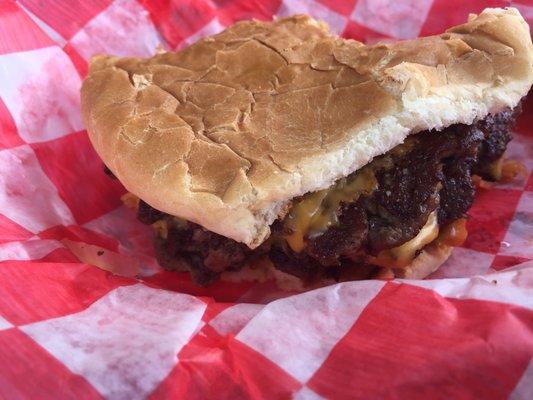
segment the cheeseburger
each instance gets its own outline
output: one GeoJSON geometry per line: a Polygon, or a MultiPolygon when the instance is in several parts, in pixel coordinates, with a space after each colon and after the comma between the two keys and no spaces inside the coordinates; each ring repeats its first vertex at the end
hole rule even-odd
{"type": "Polygon", "coordinates": [[[159,263],[170,270],[189,271],[196,284],[209,285],[221,277],[263,276],[268,274],[310,285],[325,281],[400,277],[421,279],[437,269],[466,237],[465,216],[474,199],[476,180],[498,180],[503,175],[513,175],[512,165],[502,158],[522,99],[533,83],[533,49],[528,26],[516,9],[488,9],[438,36],[371,46],[331,35],[326,25],[307,16],[296,16],[271,22],[248,21],[236,23],[221,33],[201,40],[180,52],[162,52],[150,58],[94,56],[81,91],[83,116],[93,145],[108,168],[126,186],[141,221],[156,228],[155,248],[159,263]]]}

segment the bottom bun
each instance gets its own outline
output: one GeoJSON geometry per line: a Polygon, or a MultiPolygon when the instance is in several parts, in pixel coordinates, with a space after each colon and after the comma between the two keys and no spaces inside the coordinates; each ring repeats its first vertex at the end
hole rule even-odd
{"type": "Polygon", "coordinates": [[[395,270],[395,276],[399,278],[408,279],[424,279],[439,268],[450,256],[453,250],[452,246],[434,243],[432,243],[425,247],[421,253],[415,258],[411,264],[404,269],[400,270],[395,270]]]}
{"type": "MultiPolygon", "coordinates": [[[[324,279],[309,285],[307,285],[300,279],[294,276],[276,269],[269,261],[253,267],[247,266],[238,271],[232,272],[226,272],[221,275],[221,280],[231,282],[241,282],[245,281],[260,282],[275,281],[279,289],[287,291],[305,291],[322,287],[334,284],[339,282],[332,279],[324,279]]],[[[453,251],[453,247],[440,243],[433,242],[425,247],[413,261],[412,263],[403,269],[388,270],[384,269],[384,273],[378,274],[378,279],[391,279],[395,278],[408,279],[422,279],[434,272],[447,260],[453,251]]]]}

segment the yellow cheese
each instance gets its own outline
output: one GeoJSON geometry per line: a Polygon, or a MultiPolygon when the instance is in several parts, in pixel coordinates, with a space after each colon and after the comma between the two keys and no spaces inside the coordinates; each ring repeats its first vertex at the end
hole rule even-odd
{"type": "Polygon", "coordinates": [[[173,226],[176,226],[182,229],[188,228],[187,227],[188,225],[188,221],[184,219],[179,217],[173,216],[173,226]]]}
{"type": "Polygon", "coordinates": [[[164,219],[160,219],[153,223],[152,226],[156,231],[158,236],[162,238],[167,239],[168,235],[168,225],[166,220],[164,219]]]}
{"type": "Polygon", "coordinates": [[[425,246],[437,238],[439,234],[439,229],[436,211],[434,211],[429,216],[425,225],[414,238],[400,246],[390,249],[384,250],[377,255],[379,256],[369,258],[370,263],[384,267],[395,268],[403,268],[410,264],[416,255],[416,252],[420,250],[425,246]]]}
{"type": "Polygon", "coordinates": [[[502,177],[503,157],[500,157],[500,158],[490,164],[489,168],[489,172],[491,176],[494,180],[499,181],[502,177]]]}
{"type": "Polygon", "coordinates": [[[139,198],[133,194],[128,192],[121,197],[121,201],[128,207],[130,208],[137,209],[138,207],[139,202],[139,198]]]}
{"type": "Polygon", "coordinates": [[[362,194],[367,194],[372,192],[377,186],[377,182],[371,168],[364,168],[350,179],[344,178],[339,181],[328,189],[308,194],[304,196],[298,201],[294,203],[288,215],[286,224],[292,233],[285,236],[287,242],[294,252],[300,252],[305,246],[305,237],[315,234],[324,233],[329,227],[338,224],[337,212],[342,202],[353,202],[362,194]]]}

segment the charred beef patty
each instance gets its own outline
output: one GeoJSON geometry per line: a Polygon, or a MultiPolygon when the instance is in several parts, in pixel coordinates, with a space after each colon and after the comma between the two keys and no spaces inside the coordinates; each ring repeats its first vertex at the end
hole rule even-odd
{"type": "Polygon", "coordinates": [[[349,200],[316,192],[294,200],[288,215],[273,224],[271,238],[253,251],[245,245],[209,231],[196,224],[184,221],[159,211],[140,201],[138,209],[138,219],[147,224],[164,225],[156,240],[156,253],[161,266],[173,270],[190,271],[194,281],[201,285],[207,285],[217,280],[222,272],[236,270],[268,257],[276,268],[310,282],[323,278],[341,279],[345,273],[362,278],[370,277],[380,268],[371,261],[381,252],[398,247],[416,237],[431,217],[435,218],[440,227],[465,216],[473,201],[475,192],[471,174],[476,174],[487,180],[496,180],[493,166],[501,157],[511,137],[510,131],[520,107],[509,109],[470,125],[455,124],[439,132],[425,131],[409,137],[405,143],[378,157],[365,167],[335,185],[345,188],[354,182],[364,174],[372,177],[372,187],[352,193],[349,200]],[[320,206],[331,211],[329,222],[322,225],[322,229],[309,230],[299,238],[290,218],[313,196],[317,197],[320,206]]]}

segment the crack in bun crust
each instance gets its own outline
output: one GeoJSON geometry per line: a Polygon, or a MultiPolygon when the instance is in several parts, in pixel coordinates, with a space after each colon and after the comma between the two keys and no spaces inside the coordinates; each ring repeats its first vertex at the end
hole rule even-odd
{"type": "Polygon", "coordinates": [[[336,180],[351,173],[402,142],[407,135],[428,129],[441,129],[454,123],[469,123],[506,107],[513,108],[528,91],[533,81],[533,50],[528,26],[515,8],[489,9],[441,35],[408,41],[370,46],[330,35],[325,25],[305,16],[295,16],[270,23],[254,21],[239,22],[218,35],[206,38],[182,51],[162,53],[148,59],[99,56],[93,58],[81,94],[83,116],[93,145],[105,163],[129,190],[157,209],[197,223],[212,231],[255,248],[269,236],[271,224],[291,198],[328,187],[336,180]]]}

